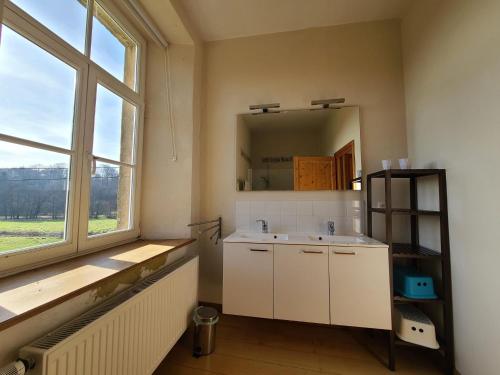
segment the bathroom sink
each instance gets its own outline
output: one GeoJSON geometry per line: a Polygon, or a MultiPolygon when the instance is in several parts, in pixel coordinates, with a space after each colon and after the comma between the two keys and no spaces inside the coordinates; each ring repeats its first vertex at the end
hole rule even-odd
{"type": "Polygon", "coordinates": [[[224,239],[224,242],[236,242],[249,243],[256,242],[286,244],[318,245],[359,246],[368,246],[379,247],[383,244],[378,241],[368,237],[360,235],[359,236],[339,235],[332,235],[308,233],[292,233],[288,234],[282,233],[240,232],[235,232],[224,239]]]}
{"type": "Polygon", "coordinates": [[[288,239],[288,234],[278,233],[241,233],[237,236],[243,239],[246,239],[254,241],[261,241],[272,240],[287,241],[288,239]]]}

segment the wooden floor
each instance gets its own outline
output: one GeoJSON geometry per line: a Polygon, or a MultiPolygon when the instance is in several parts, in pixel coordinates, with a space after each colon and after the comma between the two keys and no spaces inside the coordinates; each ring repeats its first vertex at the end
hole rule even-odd
{"type": "Polygon", "coordinates": [[[156,370],[155,375],[207,375],[214,374],[237,375],[269,375],[360,374],[371,374],[432,375],[441,373],[426,353],[425,349],[421,350],[398,348],[397,373],[390,372],[368,348],[373,348],[382,355],[385,349],[380,337],[370,337],[364,331],[345,328],[331,327],[288,322],[230,316],[222,316],[217,328],[216,351],[209,356],[194,359],[191,354],[191,342],[192,332],[188,331],[156,370]]]}

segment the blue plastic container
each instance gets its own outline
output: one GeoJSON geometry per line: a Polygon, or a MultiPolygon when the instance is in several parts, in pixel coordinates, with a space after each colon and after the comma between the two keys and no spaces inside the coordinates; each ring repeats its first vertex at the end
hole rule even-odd
{"type": "Polygon", "coordinates": [[[394,288],[397,293],[405,297],[415,299],[438,299],[434,289],[434,285],[432,277],[423,274],[412,267],[400,266],[395,265],[394,270],[394,288]]]}

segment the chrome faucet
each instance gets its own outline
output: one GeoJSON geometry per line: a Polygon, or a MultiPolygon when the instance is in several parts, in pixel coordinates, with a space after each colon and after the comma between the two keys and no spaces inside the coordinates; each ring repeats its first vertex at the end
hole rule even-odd
{"type": "Polygon", "coordinates": [[[260,222],[262,223],[261,230],[262,233],[268,233],[268,224],[266,220],[260,219],[258,220],[256,220],[256,222],[260,222]]]}
{"type": "Polygon", "coordinates": [[[334,221],[328,221],[328,235],[334,235],[335,231],[335,225],[334,221]]]}

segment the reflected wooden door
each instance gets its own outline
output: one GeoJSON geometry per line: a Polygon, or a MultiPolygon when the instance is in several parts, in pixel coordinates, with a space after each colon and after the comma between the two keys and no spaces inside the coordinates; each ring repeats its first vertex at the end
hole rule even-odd
{"type": "Polygon", "coordinates": [[[335,166],[333,157],[294,157],[294,190],[301,191],[324,190],[332,190],[336,188],[335,166]]]}
{"type": "Polygon", "coordinates": [[[352,183],[354,176],[355,165],[354,152],[354,141],[351,141],[335,153],[336,178],[337,184],[337,189],[342,190],[350,190],[353,188],[352,183]]]}

